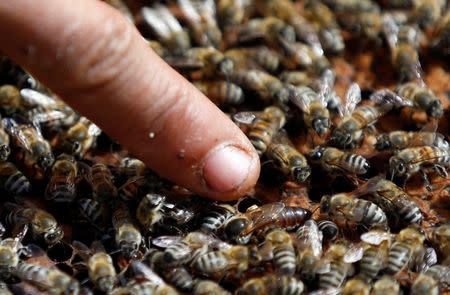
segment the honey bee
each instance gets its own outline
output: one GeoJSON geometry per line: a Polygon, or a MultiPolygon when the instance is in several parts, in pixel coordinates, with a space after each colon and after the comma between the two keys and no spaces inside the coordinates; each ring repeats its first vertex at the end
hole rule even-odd
{"type": "Polygon", "coordinates": [[[436,27],[435,33],[435,37],[433,41],[433,47],[440,49],[439,51],[445,56],[446,56],[450,55],[450,13],[448,10],[441,18],[437,26],[436,27]]]}
{"type": "Polygon", "coordinates": [[[133,23],[134,23],[134,17],[132,13],[125,2],[122,0],[104,0],[104,1],[118,10],[130,21],[133,23]]]}
{"type": "Polygon", "coordinates": [[[341,287],[344,282],[345,278],[353,272],[351,264],[343,262],[343,258],[349,247],[345,241],[339,241],[334,244],[332,244],[326,252],[323,259],[326,261],[329,266],[327,270],[320,273],[319,278],[319,288],[322,289],[337,288],[341,287]]]}
{"type": "Polygon", "coordinates": [[[136,216],[145,231],[154,231],[156,225],[170,220],[174,220],[178,224],[184,224],[190,221],[194,217],[194,213],[190,210],[180,205],[175,205],[172,201],[168,200],[165,196],[157,194],[146,194],[139,203],[136,212],[136,216]]]}
{"type": "Polygon", "coordinates": [[[6,115],[10,115],[16,112],[21,109],[21,98],[19,89],[12,85],[4,85],[0,87],[0,107],[6,115]]]}
{"type": "Polygon", "coordinates": [[[393,278],[389,276],[383,276],[375,282],[374,281],[373,287],[371,293],[371,295],[377,295],[390,294],[397,295],[401,294],[400,290],[400,286],[398,282],[393,278]]]}
{"type": "Polygon", "coordinates": [[[268,233],[265,240],[263,247],[269,251],[273,257],[273,263],[275,268],[280,274],[285,275],[293,275],[296,270],[296,257],[292,239],[290,235],[285,230],[281,230],[275,229],[268,233]]]}
{"type": "Polygon", "coordinates": [[[200,70],[204,78],[216,78],[218,77],[228,79],[234,71],[234,66],[233,61],[225,56],[224,53],[212,47],[195,47],[184,51],[182,56],[166,60],[171,66],[182,72],[190,72],[200,70]]]}
{"type": "Polygon", "coordinates": [[[132,176],[123,184],[118,188],[118,193],[121,199],[125,201],[133,200],[141,196],[146,190],[148,182],[147,178],[143,176],[132,176]]]}
{"type": "Polygon", "coordinates": [[[329,220],[319,220],[317,224],[320,231],[322,232],[323,236],[323,241],[326,242],[333,242],[337,237],[339,233],[339,229],[337,225],[333,222],[329,220]]]}
{"type": "Polygon", "coordinates": [[[253,233],[257,233],[274,227],[278,227],[290,230],[300,225],[312,216],[310,211],[297,206],[287,206],[283,203],[279,202],[275,202],[259,206],[261,207],[253,206],[248,208],[246,212],[234,216],[227,220],[223,226],[223,233],[227,240],[241,244],[245,244],[249,242],[253,233]]]}
{"type": "Polygon", "coordinates": [[[12,203],[6,203],[5,206],[9,210],[7,215],[5,218],[7,224],[12,226],[19,227],[28,224],[34,240],[43,240],[46,244],[50,246],[60,242],[64,235],[64,233],[61,227],[53,216],[49,213],[41,209],[35,208],[24,208],[12,203]]]}
{"type": "Polygon", "coordinates": [[[201,230],[208,232],[216,233],[218,228],[220,228],[224,223],[228,219],[235,214],[235,209],[231,206],[227,204],[215,204],[201,220],[201,230]]]}
{"type": "Polygon", "coordinates": [[[383,224],[387,223],[387,217],[381,208],[369,201],[356,198],[352,195],[347,193],[342,193],[330,196],[329,195],[322,197],[320,204],[321,212],[327,212],[329,216],[338,219],[343,219],[363,224],[369,226],[375,224],[383,224]]]}
{"type": "Polygon", "coordinates": [[[299,271],[301,279],[308,281],[308,282],[313,281],[318,270],[319,263],[322,253],[322,243],[323,235],[318,226],[316,222],[312,220],[308,220],[307,222],[296,231],[296,236],[295,245],[297,249],[297,270],[299,271]]]}
{"type": "Polygon", "coordinates": [[[413,5],[410,17],[412,21],[416,22],[423,28],[434,25],[438,21],[442,14],[446,6],[446,1],[442,0],[419,0],[417,1],[412,1],[413,5]]]}
{"type": "Polygon", "coordinates": [[[222,33],[218,26],[216,19],[216,5],[214,0],[208,0],[204,1],[196,0],[178,0],[178,5],[183,13],[190,28],[191,36],[192,40],[198,45],[202,47],[213,47],[218,48],[222,40],[222,33]]]}
{"type": "Polygon", "coordinates": [[[425,112],[429,116],[437,119],[441,118],[444,112],[442,104],[440,100],[436,96],[432,90],[426,87],[413,82],[409,82],[401,85],[395,91],[401,96],[411,101],[414,109],[425,112]]]}
{"type": "Polygon", "coordinates": [[[398,152],[390,158],[389,163],[391,174],[391,178],[396,177],[404,177],[405,182],[415,173],[419,172],[422,176],[426,188],[431,192],[431,188],[429,185],[428,177],[424,171],[424,169],[431,167],[442,177],[445,178],[448,176],[446,169],[450,164],[450,158],[449,149],[447,149],[431,146],[424,146],[422,147],[414,147],[405,149],[398,152]]]}
{"type": "Polygon", "coordinates": [[[402,230],[399,233],[396,237],[396,241],[392,245],[389,250],[389,252],[387,264],[386,271],[391,274],[395,274],[406,268],[410,268],[413,264],[422,259],[425,250],[423,244],[425,238],[422,229],[418,225],[414,224],[402,230]]]}
{"type": "Polygon", "coordinates": [[[383,27],[383,31],[391,50],[392,64],[400,76],[400,80],[405,80],[409,81],[415,79],[421,80],[421,73],[422,71],[417,50],[415,49],[415,45],[404,39],[400,40],[398,34],[399,36],[400,27],[395,20],[393,16],[389,14],[385,14],[382,18],[383,27]]]}
{"type": "Polygon", "coordinates": [[[45,171],[53,165],[54,159],[51,147],[48,141],[44,139],[39,129],[29,124],[21,124],[17,123],[14,119],[10,118],[4,118],[2,122],[8,132],[14,139],[16,145],[22,148],[25,152],[27,156],[29,156],[31,161],[36,161],[37,165],[45,171]]]}
{"type": "Polygon", "coordinates": [[[307,86],[312,84],[313,80],[307,72],[308,71],[286,71],[281,74],[280,79],[282,82],[296,86],[307,86]]]}
{"type": "Polygon", "coordinates": [[[322,3],[318,1],[313,0],[306,3],[304,9],[306,14],[306,18],[312,23],[315,28],[319,33],[319,37],[325,51],[329,52],[333,54],[339,54],[343,52],[345,46],[342,34],[334,14],[327,6],[322,3]]]}
{"type": "Polygon", "coordinates": [[[425,294],[436,295],[440,294],[439,285],[439,283],[432,277],[423,273],[421,273],[415,280],[411,286],[411,292],[410,294],[416,295],[421,294],[425,294]]]}
{"type": "Polygon", "coordinates": [[[114,287],[117,283],[117,276],[116,271],[114,267],[112,259],[105,251],[104,247],[100,242],[96,241],[92,243],[91,250],[84,244],[78,241],[74,241],[73,246],[77,254],[81,256],[86,263],[90,279],[96,287],[102,292],[108,292],[112,291],[114,287]]]}
{"type": "Polygon", "coordinates": [[[112,218],[112,222],[115,232],[115,239],[116,245],[120,248],[123,255],[126,259],[129,259],[137,257],[139,253],[139,250],[143,241],[143,238],[139,230],[132,220],[130,214],[127,209],[123,208],[118,208],[114,213],[112,218]]]}
{"type": "Polygon", "coordinates": [[[240,26],[237,37],[238,43],[249,43],[257,41],[262,40],[269,44],[276,46],[282,41],[289,43],[295,42],[295,32],[293,27],[287,24],[282,20],[278,18],[273,16],[262,18],[255,18],[251,19],[244,24],[240,26]]]}
{"type": "Polygon", "coordinates": [[[148,174],[148,169],[144,162],[138,159],[130,157],[125,157],[120,160],[120,167],[121,173],[128,177],[139,176],[143,176],[148,174]]]}
{"type": "Polygon", "coordinates": [[[375,226],[370,228],[369,232],[362,234],[361,239],[363,242],[353,247],[345,254],[344,259],[345,263],[353,263],[360,260],[360,274],[362,278],[371,280],[375,278],[382,269],[386,266],[389,248],[391,244],[391,234],[386,230],[385,226],[379,226],[375,226]]]}
{"type": "Polygon", "coordinates": [[[219,0],[217,6],[217,15],[218,21],[221,27],[225,30],[229,26],[236,26],[242,24],[245,16],[246,10],[250,3],[250,1],[244,0],[219,0]]]}
{"type": "Polygon", "coordinates": [[[444,224],[434,229],[432,238],[433,242],[439,251],[441,255],[444,259],[444,263],[450,262],[450,225],[448,224],[444,224]]]}
{"type": "Polygon", "coordinates": [[[31,190],[31,184],[27,177],[11,162],[0,162],[0,186],[7,192],[11,194],[16,196],[29,193],[31,190]]]}
{"type": "Polygon", "coordinates": [[[76,185],[78,172],[78,168],[75,160],[72,156],[65,154],[60,154],[57,158],[52,168],[51,176],[48,185],[47,184],[45,199],[57,202],[69,202],[73,201],[76,196],[76,185]]]}
{"type": "Polygon", "coordinates": [[[236,48],[230,49],[224,52],[225,56],[233,61],[234,65],[236,69],[255,69],[262,68],[268,72],[271,73],[275,72],[279,67],[280,63],[280,59],[279,54],[271,50],[266,47],[250,47],[248,48],[236,48]]]}
{"type": "Polygon", "coordinates": [[[235,292],[236,295],[249,295],[257,293],[263,295],[275,294],[286,295],[298,295],[302,294],[305,289],[303,282],[291,276],[281,276],[273,274],[271,274],[258,278],[254,278],[249,280],[235,292]]]}
{"type": "Polygon", "coordinates": [[[213,275],[216,273],[232,270],[237,270],[237,274],[247,270],[251,266],[255,266],[259,264],[262,258],[258,251],[257,247],[251,246],[236,245],[230,248],[216,251],[212,251],[199,256],[194,260],[193,265],[194,269],[205,275],[213,275]]]}
{"type": "Polygon", "coordinates": [[[29,227],[23,226],[21,230],[16,234],[15,234],[14,238],[9,238],[0,240],[0,272],[1,270],[0,278],[4,280],[9,279],[11,272],[18,266],[20,256],[23,255],[29,256],[29,248],[22,245],[22,241],[29,227]]]}
{"type": "Polygon", "coordinates": [[[55,267],[50,268],[38,265],[22,262],[21,261],[13,272],[13,274],[20,278],[20,279],[38,287],[38,288],[51,294],[72,295],[76,295],[80,294],[80,283],[69,275],[55,267]]]}
{"type": "Polygon", "coordinates": [[[100,203],[93,199],[84,198],[77,200],[77,208],[80,214],[92,225],[101,232],[103,232],[103,226],[104,206],[100,203]]]}
{"type": "Polygon", "coordinates": [[[286,119],[284,112],[279,108],[275,106],[271,106],[264,109],[261,113],[255,114],[246,112],[238,113],[233,116],[233,120],[239,123],[246,124],[251,124],[251,128],[247,134],[248,137],[260,156],[261,156],[265,153],[273,138],[277,131],[281,129],[285,125],[286,119]]]}
{"type": "Polygon", "coordinates": [[[280,93],[284,86],[282,82],[277,78],[263,71],[259,70],[249,70],[237,69],[233,74],[231,78],[232,81],[242,87],[242,89],[250,92],[255,94],[259,98],[263,101],[267,103],[275,101],[282,103],[288,101],[288,97],[278,97],[280,93]]]}
{"type": "Polygon", "coordinates": [[[113,199],[118,195],[117,189],[113,182],[113,177],[111,172],[109,168],[104,164],[94,164],[91,169],[90,180],[92,187],[94,200],[99,201],[97,202],[102,202],[113,199]]]}
{"type": "Polygon", "coordinates": [[[10,154],[10,139],[8,134],[4,129],[2,124],[0,120],[0,162],[6,162],[10,154]]]}
{"type": "Polygon", "coordinates": [[[444,265],[437,265],[439,264],[431,266],[428,270],[427,270],[423,273],[426,275],[431,277],[438,282],[442,290],[448,290],[450,287],[450,269],[448,266],[444,265]]]}
{"type": "Polygon", "coordinates": [[[147,7],[142,7],[140,14],[142,19],[151,29],[155,34],[160,42],[171,52],[176,55],[181,54],[191,47],[191,41],[188,34],[183,29],[179,22],[167,8],[161,5],[157,5],[153,8],[147,7]]]}
{"type": "Polygon", "coordinates": [[[356,294],[361,295],[369,295],[370,293],[371,287],[363,279],[355,277],[347,281],[341,291],[341,295],[352,295],[356,294]]]}
{"type": "Polygon", "coordinates": [[[81,117],[75,125],[70,128],[67,132],[64,140],[62,144],[62,149],[66,152],[77,156],[81,156],[96,144],[96,139],[102,132],[100,128],[91,122],[85,117],[81,117]]]}
{"type": "Polygon", "coordinates": [[[358,154],[349,153],[332,147],[318,146],[311,153],[311,158],[316,161],[320,163],[322,168],[327,172],[336,173],[359,175],[364,174],[368,172],[370,168],[368,161],[362,156],[358,154]]]}
{"type": "Polygon", "coordinates": [[[204,94],[213,102],[217,105],[221,107],[232,106],[236,106],[240,104],[244,101],[244,95],[242,89],[236,84],[225,81],[202,81],[192,83],[204,94]]]}
{"type": "Polygon", "coordinates": [[[388,213],[390,218],[395,218],[394,224],[404,223],[405,224],[421,224],[424,218],[419,206],[415,203],[411,196],[397,186],[392,182],[385,179],[381,176],[370,179],[360,190],[360,194],[371,194],[374,198],[374,202],[382,208],[384,212],[388,213]]]}
{"type": "Polygon", "coordinates": [[[222,288],[220,285],[213,281],[207,280],[201,280],[196,283],[193,292],[194,295],[230,295],[232,294],[228,291],[222,288]]]}
{"type": "Polygon", "coordinates": [[[167,267],[162,269],[160,273],[167,282],[175,287],[179,290],[183,292],[192,293],[196,283],[187,268],[183,266],[178,266],[174,267],[167,267]]]}

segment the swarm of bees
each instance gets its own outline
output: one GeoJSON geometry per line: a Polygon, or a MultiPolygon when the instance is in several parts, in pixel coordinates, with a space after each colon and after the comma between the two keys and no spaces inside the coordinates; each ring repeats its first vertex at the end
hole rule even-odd
{"type": "Polygon", "coordinates": [[[36,79],[6,56],[0,56],[0,186],[3,200],[0,206],[0,294],[109,294],[113,295],[182,294],[210,295],[389,294],[450,294],[450,184],[447,171],[450,165],[450,78],[447,67],[450,50],[449,4],[444,0],[202,0],[140,1],[104,0],[120,11],[138,28],[153,50],[188,79],[230,117],[248,137],[261,158],[262,171],[255,189],[234,202],[212,202],[159,177],[139,160],[131,156],[90,121],[73,110],[36,79]]]}

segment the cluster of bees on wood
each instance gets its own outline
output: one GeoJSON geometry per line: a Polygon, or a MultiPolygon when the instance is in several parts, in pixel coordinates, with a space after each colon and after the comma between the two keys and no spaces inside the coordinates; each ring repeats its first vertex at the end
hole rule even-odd
{"type": "Polygon", "coordinates": [[[26,71],[5,56],[0,56],[0,184],[3,199],[0,216],[0,294],[157,294],[236,295],[265,294],[295,295],[302,294],[443,294],[450,291],[450,215],[450,187],[447,172],[450,161],[450,149],[448,141],[449,107],[426,85],[419,58],[425,51],[442,61],[450,56],[450,12],[445,0],[311,0],[296,2],[289,0],[180,0],[145,3],[132,12],[122,0],[107,0],[139,28],[153,50],[188,79],[228,115],[246,134],[261,157],[262,173],[255,189],[235,202],[212,202],[157,176],[139,160],[132,157],[93,123],[72,109],[26,71]],[[344,95],[339,96],[335,85],[340,78],[331,60],[345,54],[350,39],[382,51],[395,82],[394,87],[362,88],[350,80],[344,95]]]}

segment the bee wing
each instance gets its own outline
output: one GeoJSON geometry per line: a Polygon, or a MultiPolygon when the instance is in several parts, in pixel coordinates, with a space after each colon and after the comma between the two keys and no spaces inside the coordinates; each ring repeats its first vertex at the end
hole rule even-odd
{"type": "Polygon", "coordinates": [[[98,126],[91,122],[91,123],[88,128],[88,134],[91,136],[98,136],[100,135],[102,131],[98,126]]]}
{"type": "Polygon", "coordinates": [[[345,104],[342,104],[338,110],[341,117],[346,117],[352,114],[354,110],[358,104],[361,100],[361,91],[359,85],[356,83],[352,83],[348,89],[346,93],[345,100],[345,104]]]}
{"type": "Polygon", "coordinates": [[[402,97],[398,95],[393,91],[388,89],[382,89],[375,92],[370,96],[370,100],[374,101],[376,105],[392,104],[393,105],[397,107],[408,106],[413,106],[413,103],[408,99],[402,97]]]}
{"type": "MultiPolygon", "coordinates": [[[[26,150],[30,152],[31,148],[29,144],[29,140],[27,138],[18,128],[19,126],[15,119],[11,118],[5,118],[1,120],[4,127],[7,132],[18,140],[20,145],[26,150]]],[[[37,134],[38,136],[42,136],[39,131],[41,131],[40,130],[36,128],[37,134]]]]}
{"type": "Polygon", "coordinates": [[[398,42],[398,34],[400,29],[393,15],[387,13],[383,15],[382,16],[382,30],[384,34],[389,46],[391,49],[395,48],[398,42]]]}
{"type": "Polygon", "coordinates": [[[164,6],[160,5],[158,5],[157,7],[156,5],[157,12],[159,16],[165,23],[172,32],[179,32],[183,30],[179,22],[169,10],[169,9],[164,6]]]}
{"type": "Polygon", "coordinates": [[[421,128],[419,132],[411,139],[410,146],[415,146],[432,145],[435,141],[437,135],[436,132],[438,125],[437,121],[430,121],[421,128]]]}
{"type": "Polygon", "coordinates": [[[215,236],[214,234],[210,233],[205,233],[198,231],[194,232],[192,232],[186,237],[189,237],[190,241],[192,241],[199,245],[208,245],[209,248],[216,249],[225,250],[229,249],[233,246],[232,245],[228,243],[223,241],[215,236]]]}
{"type": "Polygon", "coordinates": [[[355,245],[346,252],[343,258],[343,261],[346,263],[353,263],[358,261],[362,259],[365,247],[366,246],[362,243],[360,243],[355,245]]]}
{"type": "Polygon", "coordinates": [[[92,242],[90,249],[92,253],[105,252],[106,252],[104,246],[101,242],[97,240],[97,241],[92,242]]]}
{"type": "Polygon", "coordinates": [[[392,234],[387,232],[373,231],[369,231],[361,235],[361,240],[369,244],[375,245],[379,245],[380,244],[384,241],[392,238],[393,235],[392,234]]]}
{"type": "Polygon", "coordinates": [[[178,0],[178,4],[181,10],[187,19],[192,22],[197,24],[201,23],[202,20],[200,15],[196,8],[193,4],[191,0],[178,0]]]}
{"type": "Polygon", "coordinates": [[[22,99],[28,104],[34,106],[55,106],[58,102],[53,98],[48,95],[42,93],[38,91],[29,88],[25,88],[20,90],[20,94],[22,99]]]}
{"type": "Polygon", "coordinates": [[[308,295],[336,295],[341,294],[341,290],[340,288],[336,288],[332,287],[330,288],[317,290],[312,292],[308,293],[308,295]]]}
{"type": "Polygon", "coordinates": [[[306,45],[299,43],[292,43],[288,42],[281,38],[280,40],[281,44],[286,52],[290,55],[292,55],[296,57],[303,65],[308,65],[312,64],[312,58],[309,53],[307,45],[306,45]]]}
{"type": "Polygon", "coordinates": [[[436,251],[435,252],[434,248],[428,247],[430,248],[426,248],[425,252],[422,259],[420,259],[418,264],[416,266],[416,272],[421,273],[421,272],[425,272],[428,268],[434,265],[438,262],[436,251]]]}
{"type": "Polygon", "coordinates": [[[141,12],[141,14],[144,20],[155,32],[155,33],[163,38],[169,38],[171,32],[169,27],[162,18],[160,18],[159,14],[155,9],[147,7],[142,7],[141,12]]]}
{"type": "Polygon", "coordinates": [[[320,78],[320,83],[319,96],[321,104],[326,107],[328,103],[330,96],[333,92],[334,85],[336,77],[336,76],[335,72],[331,69],[326,69],[323,73],[320,78]]]}
{"type": "Polygon", "coordinates": [[[240,112],[232,115],[232,120],[235,122],[242,124],[249,125],[253,123],[257,117],[257,116],[255,112],[240,112]]]}
{"type": "Polygon", "coordinates": [[[158,247],[163,248],[167,248],[168,246],[181,241],[183,240],[183,237],[181,236],[171,236],[165,235],[167,236],[160,236],[154,239],[151,240],[152,244],[158,247]]]}
{"type": "Polygon", "coordinates": [[[281,202],[275,202],[273,203],[269,203],[248,211],[244,214],[252,221],[252,225],[249,229],[249,233],[260,229],[276,221],[281,212],[285,208],[285,204],[281,202]]]}
{"type": "Polygon", "coordinates": [[[323,233],[319,229],[317,223],[313,220],[307,220],[305,224],[298,229],[296,234],[296,238],[294,241],[295,245],[300,248],[308,247],[312,248],[313,252],[316,257],[320,257],[322,253],[322,247],[323,233]]]}
{"type": "Polygon", "coordinates": [[[309,105],[310,105],[312,101],[309,96],[301,96],[300,94],[301,90],[305,88],[310,88],[306,86],[298,86],[296,87],[292,85],[287,85],[286,87],[288,88],[289,92],[289,99],[292,103],[298,107],[304,112],[308,112],[309,105]]]}
{"type": "Polygon", "coordinates": [[[61,111],[57,110],[53,110],[48,112],[43,112],[35,114],[32,118],[28,118],[33,122],[34,125],[38,125],[41,123],[43,123],[55,120],[62,119],[67,117],[67,115],[61,111]]]}
{"type": "Polygon", "coordinates": [[[75,240],[75,241],[72,242],[72,246],[76,253],[77,254],[84,260],[86,261],[89,260],[89,259],[91,252],[88,246],[83,243],[80,241],[75,240]]]}
{"type": "Polygon", "coordinates": [[[282,129],[283,130],[280,130],[274,135],[272,139],[272,143],[282,144],[289,145],[293,147],[294,147],[294,145],[290,139],[286,131],[282,129]]]}
{"type": "Polygon", "coordinates": [[[139,261],[134,260],[130,262],[130,267],[131,269],[134,273],[136,277],[139,277],[144,278],[151,282],[161,286],[166,285],[165,281],[150,268],[150,267],[143,263],[139,261]]]}

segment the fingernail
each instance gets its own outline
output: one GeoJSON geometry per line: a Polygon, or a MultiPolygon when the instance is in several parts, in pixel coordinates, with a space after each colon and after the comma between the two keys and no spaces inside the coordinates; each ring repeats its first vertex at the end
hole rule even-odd
{"type": "Polygon", "coordinates": [[[232,145],[219,147],[211,152],[206,157],[203,168],[203,177],[209,189],[215,192],[225,192],[233,190],[237,188],[247,179],[252,162],[251,156],[244,150],[232,145]]]}

